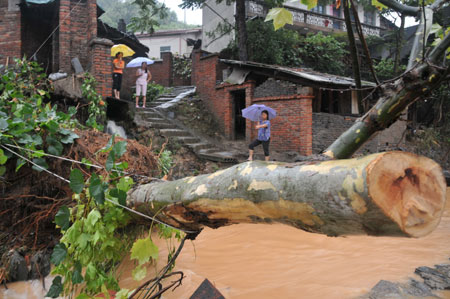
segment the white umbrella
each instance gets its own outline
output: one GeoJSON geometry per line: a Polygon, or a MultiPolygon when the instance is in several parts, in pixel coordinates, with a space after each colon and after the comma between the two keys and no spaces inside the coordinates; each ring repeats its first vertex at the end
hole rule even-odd
{"type": "Polygon", "coordinates": [[[144,61],[145,62],[149,65],[154,63],[154,61],[148,58],[144,57],[138,57],[133,59],[125,66],[128,67],[140,67],[144,61]]]}

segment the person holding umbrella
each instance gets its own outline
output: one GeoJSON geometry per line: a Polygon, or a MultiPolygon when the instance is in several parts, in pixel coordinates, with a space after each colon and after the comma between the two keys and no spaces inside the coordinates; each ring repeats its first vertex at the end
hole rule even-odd
{"type": "Polygon", "coordinates": [[[136,108],[140,108],[139,105],[139,99],[142,94],[143,98],[143,104],[142,108],[145,108],[146,104],[146,99],[147,85],[150,80],[151,80],[152,76],[150,72],[147,68],[147,64],[146,62],[142,62],[141,66],[136,72],[137,79],[136,82],[136,108]]]}
{"type": "Polygon", "coordinates": [[[248,160],[252,162],[253,158],[254,148],[259,145],[262,144],[264,152],[265,161],[269,161],[270,157],[269,152],[269,147],[271,131],[271,125],[269,119],[273,119],[276,115],[276,111],[270,107],[260,104],[254,104],[242,110],[242,116],[252,121],[257,121],[260,123],[254,128],[258,129],[258,136],[256,140],[252,142],[249,146],[249,156],[248,160]]]}
{"type": "Polygon", "coordinates": [[[113,61],[113,87],[114,97],[117,99],[121,98],[120,97],[120,93],[122,81],[122,78],[123,70],[125,66],[125,62],[122,60],[123,54],[122,52],[118,52],[117,54],[116,52],[115,58],[113,61]]]}
{"type": "Polygon", "coordinates": [[[260,123],[254,127],[259,130],[258,131],[258,135],[257,139],[250,143],[249,148],[249,156],[248,160],[252,162],[253,158],[254,148],[259,145],[262,144],[263,149],[264,151],[265,161],[269,161],[270,157],[269,153],[270,133],[270,127],[269,114],[267,110],[265,110],[261,112],[261,121],[258,122],[260,123]]]}

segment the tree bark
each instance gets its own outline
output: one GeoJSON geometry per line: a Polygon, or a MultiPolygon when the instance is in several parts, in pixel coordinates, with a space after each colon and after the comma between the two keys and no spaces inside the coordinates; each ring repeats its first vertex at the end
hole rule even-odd
{"type": "Polygon", "coordinates": [[[239,50],[238,48],[239,60],[242,61],[247,61],[248,59],[247,44],[248,36],[247,38],[246,19],[246,15],[245,0],[236,0],[236,14],[235,18],[237,27],[238,45],[239,50]]]}
{"type": "Polygon", "coordinates": [[[349,0],[344,0],[344,4],[343,6],[345,22],[346,26],[347,34],[349,41],[349,46],[350,52],[352,59],[352,64],[355,83],[357,90],[358,103],[359,113],[363,113],[364,112],[362,104],[361,81],[360,68],[358,59],[357,48],[352,25],[349,8],[349,0]]]}
{"type": "Polygon", "coordinates": [[[439,223],[445,202],[446,185],[440,166],[430,159],[403,152],[385,152],[358,159],[300,163],[294,164],[256,161],[243,163],[215,173],[181,179],[176,181],[146,184],[130,191],[128,197],[128,205],[147,215],[155,216],[161,221],[179,228],[192,231],[200,231],[204,225],[214,228],[237,223],[264,223],[281,222],[311,232],[321,233],[333,236],[347,234],[396,235],[419,237],[430,233],[439,223]]]}
{"type": "Polygon", "coordinates": [[[394,74],[397,75],[399,71],[399,68],[401,56],[401,51],[404,44],[403,39],[405,38],[404,37],[405,15],[401,14],[400,19],[401,17],[401,23],[400,27],[398,31],[397,38],[397,44],[395,56],[394,69],[394,74]]]}

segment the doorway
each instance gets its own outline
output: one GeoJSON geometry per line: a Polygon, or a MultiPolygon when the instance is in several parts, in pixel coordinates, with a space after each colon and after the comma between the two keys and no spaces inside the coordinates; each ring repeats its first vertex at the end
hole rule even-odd
{"type": "Polygon", "coordinates": [[[233,134],[233,139],[237,140],[241,139],[245,139],[246,133],[245,135],[246,127],[246,119],[242,115],[242,109],[245,109],[246,105],[246,96],[245,89],[232,92],[233,106],[233,123],[234,127],[233,134]]]}
{"type": "Polygon", "coordinates": [[[36,61],[43,67],[45,72],[48,74],[59,70],[58,56],[59,48],[59,36],[58,32],[52,34],[54,29],[58,26],[59,20],[59,2],[54,1],[47,4],[28,4],[22,6],[21,11],[22,56],[26,56],[26,58],[36,61]]]}

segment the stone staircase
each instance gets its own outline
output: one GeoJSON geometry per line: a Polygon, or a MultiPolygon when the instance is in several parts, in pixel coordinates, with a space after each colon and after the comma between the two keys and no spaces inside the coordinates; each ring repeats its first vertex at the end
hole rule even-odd
{"type": "Polygon", "coordinates": [[[174,87],[171,93],[162,95],[155,100],[147,104],[146,109],[136,109],[135,122],[139,125],[157,129],[159,130],[161,135],[172,138],[191,149],[198,157],[209,160],[219,162],[237,163],[238,161],[234,156],[232,152],[225,151],[203,137],[199,136],[181,123],[174,119],[173,112],[168,111],[169,108],[186,96],[195,92],[195,88],[191,86],[185,86],[181,87],[174,87]]]}

